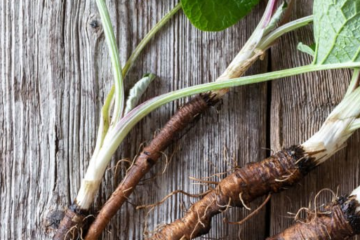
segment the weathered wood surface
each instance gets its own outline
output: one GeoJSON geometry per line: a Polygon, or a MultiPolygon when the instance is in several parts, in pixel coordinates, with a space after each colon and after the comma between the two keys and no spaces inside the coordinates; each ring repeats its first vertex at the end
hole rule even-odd
{"type": "MultiPolygon", "coordinates": [[[[0,199],[0,239],[51,239],[56,223],[56,218],[75,196],[94,147],[100,109],[105,95],[111,87],[112,81],[109,58],[94,1],[65,0],[43,1],[19,1],[1,0],[0,5],[0,73],[1,79],[0,102],[0,199]],[[95,21],[99,23],[97,27],[90,26],[95,21]]],[[[229,170],[236,164],[240,166],[251,161],[259,161],[267,155],[266,147],[276,149],[304,140],[316,131],[326,116],[341,98],[349,79],[348,71],[309,74],[289,80],[279,80],[270,84],[259,84],[232,90],[219,107],[211,109],[188,134],[166,152],[170,161],[164,174],[143,183],[111,223],[102,239],[142,239],[146,223],[149,230],[153,230],[155,226],[177,219],[194,199],[178,195],[171,198],[147,216],[145,210],[136,211],[134,205],[155,203],[172,191],[180,189],[193,193],[205,191],[206,187],[194,184],[188,177],[201,178],[229,170]]],[[[250,35],[263,12],[265,4],[263,3],[243,21],[228,30],[218,33],[206,33],[196,30],[181,13],[177,14],[151,43],[137,61],[126,80],[127,88],[145,73],[152,72],[159,76],[146,93],[144,99],[182,87],[211,81],[221,73],[250,35]]],[[[225,225],[222,221],[223,216],[233,220],[239,220],[249,213],[245,210],[233,209],[213,221],[213,228],[208,237],[215,239],[260,239],[289,225],[292,221],[286,213],[307,205],[311,194],[325,187],[335,189],[339,184],[341,193],[346,193],[359,184],[359,133],[351,139],[348,147],[330,161],[313,173],[299,186],[273,198],[268,208],[242,226],[225,225]]],[[[174,5],[176,1],[112,1],[107,1],[118,40],[122,62],[129,56],[136,45],[151,27],[174,5]]],[[[126,164],[115,168],[117,160],[124,158],[133,158],[142,142],[147,141],[186,100],[182,100],[167,105],[149,115],[134,129],[119,150],[107,172],[94,205],[94,211],[100,208],[124,175],[126,164]]],[[[311,42],[312,34],[309,28],[291,34],[283,39],[272,50],[268,61],[259,62],[248,73],[252,74],[299,65],[309,62],[310,58],[298,52],[291,54],[299,41],[311,42]]],[[[311,13],[311,8],[297,2],[294,18],[311,13]]],[[[162,172],[166,162],[164,158],[147,178],[162,172]]],[[[251,204],[254,209],[261,201],[251,204]]],[[[319,202],[326,201],[321,195],[319,202]]]]}

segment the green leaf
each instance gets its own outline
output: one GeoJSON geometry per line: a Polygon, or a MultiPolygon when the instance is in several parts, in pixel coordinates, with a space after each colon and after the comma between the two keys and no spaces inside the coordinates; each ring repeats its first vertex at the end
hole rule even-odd
{"type": "Polygon", "coordinates": [[[257,5],[260,0],[181,0],[183,10],[185,14],[193,25],[201,30],[206,31],[220,31],[225,29],[231,26],[236,23],[250,12],[253,7],[257,5]]]}
{"type": "Polygon", "coordinates": [[[128,98],[126,103],[125,114],[126,114],[136,107],[142,95],[143,95],[150,84],[155,78],[156,77],[155,75],[150,73],[151,74],[145,74],[130,90],[128,98]]]}
{"type": "Polygon", "coordinates": [[[317,47],[316,52],[315,64],[343,63],[350,62],[360,62],[360,0],[314,0],[314,34],[317,47]]]}
{"type": "Polygon", "coordinates": [[[306,53],[312,56],[316,55],[315,54],[315,50],[316,46],[313,44],[309,46],[304,44],[301,42],[300,42],[297,47],[298,50],[304,53],[306,53]]]}

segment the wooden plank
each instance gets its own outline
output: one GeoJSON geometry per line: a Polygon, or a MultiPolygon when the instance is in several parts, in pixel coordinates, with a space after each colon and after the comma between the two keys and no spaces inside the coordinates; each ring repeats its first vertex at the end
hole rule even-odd
{"type": "MultiPolygon", "coordinates": [[[[342,99],[351,76],[350,71],[328,71],[318,73],[308,74],[284,80],[275,81],[272,85],[271,114],[271,148],[275,151],[290,145],[301,143],[317,131],[327,116],[342,99]]],[[[360,139],[359,131],[350,140],[347,147],[306,177],[299,185],[273,197],[271,201],[271,234],[277,233],[293,223],[293,218],[287,212],[296,213],[299,208],[308,207],[310,202],[319,191],[325,188],[329,188],[336,191],[339,186],[339,194],[347,194],[360,184],[359,169],[360,151],[358,147],[360,139]]],[[[292,33],[285,37],[271,50],[272,62],[272,71],[311,63],[311,57],[297,51],[296,46],[300,41],[309,44],[313,43],[313,34],[310,27],[292,33]]],[[[312,0],[306,1],[296,1],[293,13],[293,18],[309,15],[312,11],[312,0]]],[[[331,201],[331,195],[328,191],[319,196],[317,201],[318,205],[331,201]]]]}
{"type": "MultiPolygon", "coordinates": [[[[61,212],[75,196],[94,147],[100,108],[104,98],[113,83],[109,59],[101,27],[92,27],[90,23],[100,22],[94,1],[33,1],[29,0],[19,1],[2,0],[0,4],[0,50],[1,54],[0,129],[1,182],[0,195],[0,239],[50,239],[57,220],[61,217],[61,212]]],[[[267,92],[266,83],[253,86],[235,89],[226,97],[220,109],[211,109],[190,132],[180,140],[178,149],[164,174],[140,186],[130,201],[134,204],[154,203],[178,188],[195,194],[207,188],[192,184],[188,176],[201,178],[233,168],[231,157],[235,156],[240,167],[249,161],[257,161],[265,157],[266,133],[266,106],[267,92]],[[224,146],[228,149],[227,160],[224,156],[224,146]]],[[[242,22],[224,32],[216,33],[204,33],[195,29],[180,12],[152,42],[131,71],[127,80],[127,89],[146,72],[154,72],[160,77],[149,89],[144,99],[182,87],[210,81],[219,76],[252,32],[264,9],[264,3],[242,22]]],[[[118,1],[108,0],[108,4],[121,50],[120,55],[123,63],[145,34],[177,1],[118,1]]],[[[189,206],[191,199],[177,195],[166,202],[147,217],[145,211],[136,211],[131,204],[126,204],[112,221],[102,239],[142,239],[145,223],[152,229],[160,223],[169,222],[182,215],[181,205],[189,206]]],[[[124,175],[124,170],[118,170],[118,174],[114,174],[117,159],[134,157],[141,143],[149,139],[185,101],[183,100],[165,106],[151,114],[135,128],[122,146],[107,172],[93,209],[98,209],[105,201],[124,175]]],[[[263,239],[265,235],[265,213],[263,211],[243,227],[225,225],[222,221],[223,215],[213,221],[213,230],[208,237],[234,239],[240,237],[248,239],[263,239]]],[[[248,212],[235,209],[224,215],[233,220],[241,219],[248,212]]],[[[250,73],[264,72],[268,67],[265,61],[254,66],[250,73]]],[[[164,161],[154,169],[153,174],[161,172],[164,167],[164,161]]],[[[170,156],[177,147],[172,147],[166,154],[170,156]]]]}

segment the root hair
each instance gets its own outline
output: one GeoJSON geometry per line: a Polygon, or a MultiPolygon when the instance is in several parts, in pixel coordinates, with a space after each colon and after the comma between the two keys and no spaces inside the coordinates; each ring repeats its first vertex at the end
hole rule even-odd
{"type": "Polygon", "coordinates": [[[269,193],[267,197],[263,203],[256,209],[247,216],[242,220],[238,222],[230,222],[226,219],[224,219],[224,222],[229,223],[227,224],[241,225],[250,219],[254,216],[258,214],[261,209],[265,206],[270,199],[271,197],[271,193],[269,193]]]}
{"type": "Polygon", "coordinates": [[[160,201],[154,204],[146,205],[141,205],[136,207],[137,210],[147,208],[151,208],[156,207],[164,203],[167,199],[176,194],[181,193],[185,195],[190,197],[199,198],[209,193],[212,190],[209,190],[203,193],[199,194],[191,194],[186,192],[182,190],[177,190],[170,193],[166,196],[160,201]]]}

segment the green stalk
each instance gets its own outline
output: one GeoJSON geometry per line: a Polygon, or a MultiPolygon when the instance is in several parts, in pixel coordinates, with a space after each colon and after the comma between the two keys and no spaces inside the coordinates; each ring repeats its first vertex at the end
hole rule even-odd
{"type": "Polygon", "coordinates": [[[103,0],[96,0],[103,26],[105,36],[109,50],[112,66],[112,70],[114,75],[115,95],[115,103],[114,112],[113,116],[112,123],[116,123],[121,117],[124,109],[124,95],[125,95],[124,91],[123,78],[119,56],[119,52],[117,46],[115,37],[108,10],[106,5],[103,0]]]}
{"type": "MultiPolygon", "coordinates": [[[[127,76],[128,72],[138,57],[149,42],[159,31],[163,27],[181,8],[181,3],[179,3],[164,16],[146,35],[141,41],[135,49],[127,61],[122,70],[122,75],[124,79],[127,76]]],[[[93,156],[96,157],[98,152],[102,145],[105,137],[110,125],[110,118],[109,114],[111,102],[114,96],[115,90],[115,84],[114,84],[108,94],[105,100],[104,106],[102,107],[101,112],[99,128],[98,132],[96,145],[93,156]]],[[[107,12],[107,7],[103,4],[98,5],[99,9],[103,12],[107,12]]],[[[106,21],[106,17],[103,25],[108,28],[112,28],[110,21],[106,21]]],[[[112,53],[116,54],[117,52],[112,53]]]]}
{"type": "Polygon", "coordinates": [[[345,96],[345,97],[352,93],[358,86],[359,85],[360,77],[360,69],[356,68],[355,70],[354,68],[354,72],[350,83],[346,93],[345,96]]]}
{"type": "Polygon", "coordinates": [[[311,72],[335,69],[354,68],[360,67],[360,63],[338,63],[340,64],[316,65],[309,65],[291,69],[256,75],[210,83],[194,86],[175,91],[156,97],[142,104],[130,112],[108,133],[104,141],[106,143],[99,153],[96,165],[99,174],[102,174],[111,158],[120,144],[136,123],[152,111],[161,106],[174,100],[192,95],[215,90],[245,85],[270,81],[276,79],[288,77],[311,72]]]}
{"type": "Polygon", "coordinates": [[[99,127],[95,149],[92,158],[96,158],[99,151],[102,146],[103,142],[104,139],[108,131],[110,123],[109,112],[112,100],[112,94],[111,96],[110,94],[106,97],[105,102],[101,110],[100,122],[99,127]]]}
{"type": "MultiPolygon", "coordinates": [[[[146,47],[149,42],[158,32],[181,8],[181,3],[178,3],[175,7],[168,12],[154,27],[150,30],[137,46],[125,64],[122,70],[122,73],[124,78],[126,77],[128,72],[131,68],[138,57],[141,53],[144,48],[146,47]]],[[[113,85],[107,97],[113,98],[113,97],[115,90],[115,85],[113,85]]]]}
{"type": "Polygon", "coordinates": [[[81,209],[88,209],[90,206],[99,187],[104,170],[100,174],[96,166],[100,164],[102,167],[102,163],[98,161],[98,156],[106,144],[105,140],[109,138],[108,136],[113,129],[119,122],[122,117],[124,105],[116,105],[120,96],[122,101],[124,98],[122,80],[127,74],[129,70],[141,52],[154,35],[168,22],[175,13],[181,9],[181,4],[178,4],[156,24],[138,45],[132,54],[122,70],[121,69],[119,58],[111,23],[107,8],[103,0],[97,0],[97,3],[103,24],[108,47],[110,51],[111,61],[115,78],[115,83],[106,98],[105,103],[101,111],[101,115],[96,145],[94,152],[89,163],[88,169],[82,182],[80,189],[76,198],[76,202],[81,209]],[[115,106],[113,118],[110,124],[109,112],[111,107],[111,103],[114,98],[114,94],[116,94],[115,99],[115,106]],[[121,97],[118,93],[119,89],[122,93],[121,97]]]}
{"type": "Polygon", "coordinates": [[[360,129],[360,119],[356,119],[351,125],[349,129],[349,132],[352,132],[358,129],[360,129]]]}
{"type": "Polygon", "coordinates": [[[149,32],[142,40],[136,48],[126,63],[123,70],[123,74],[126,75],[128,71],[131,67],[143,49],[156,33],[173,17],[173,15],[177,13],[181,8],[181,3],[178,3],[175,7],[160,20],[149,32]]]}
{"type": "MultiPolygon", "coordinates": [[[[272,6],[273,4],[269,2],[263,17],[255,30],[249,39],[241,50],[238,54],[233,60],[224,72],[216,81],[221,81],[226,79],[230,79],[242,76],[245,72],[269,47],[280,37],[284,34],[291,31],[307,25],[312,22],[312,16],[303,18],[287,24],[277,29],[274,29],[281,19],[282,12],[287,10],[283,5],[279,7],[275,15],[271,19],[269,25],[266,23],[268,16],[272,15],[272,6]]],[[[211,92],[218,98],[220,98],[225,95],[228,91],[228,89],[222,89],[211,92]]]]}
{"type": "Polygon", "coordinates": [[[278,28],[272,32],[267,36],[264,39],[259,45],[258,49],[266,49],[270,47],[279,37],[287,33],[297,29],[305,26],[313,22],[313,16],[308,16],[293,21],[283,25],[278,28]]]}

